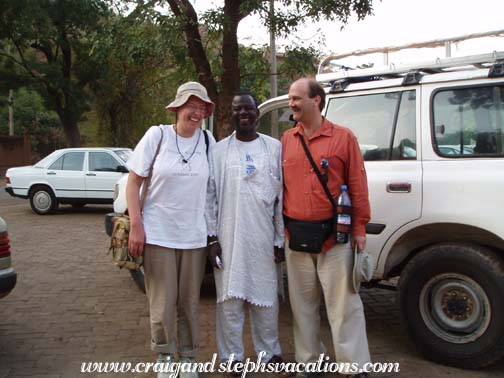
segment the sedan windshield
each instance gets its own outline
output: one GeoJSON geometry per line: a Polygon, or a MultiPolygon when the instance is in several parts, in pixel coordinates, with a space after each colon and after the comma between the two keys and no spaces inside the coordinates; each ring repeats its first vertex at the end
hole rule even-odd
{"type": "Polygon", "coordinates": [[[132,150],[130,149],[122,149],[120,150],[114,150],[115,153],[125,162],[127,162],[130,157],[132,153],[132,150]]]}

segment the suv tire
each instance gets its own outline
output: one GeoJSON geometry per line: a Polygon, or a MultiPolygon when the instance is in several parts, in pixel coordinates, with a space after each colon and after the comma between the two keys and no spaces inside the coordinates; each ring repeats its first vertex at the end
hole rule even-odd
{"type": "Polygon", "coordinates": [[[38,185],[31,188],[29,197],[32,210],[36,213],[40,215],[45,215],[53,213],[58,207],[58,203],[54,194],[52,190],[48,186],[42,185],[38,185]]]}
{"type": "Polygon", "coordinates": [[[400,277],[398,297],[403,319],[412,337],[417,343],[424,355],[433,361],[454,366],[468,368],[478,368],[488,365],[504,356],[504,269],[504,262],[493,252],[486,248],[470,244],[456,243],[444,243],[431,246],[418,253],[407,265],[400,277]]]}

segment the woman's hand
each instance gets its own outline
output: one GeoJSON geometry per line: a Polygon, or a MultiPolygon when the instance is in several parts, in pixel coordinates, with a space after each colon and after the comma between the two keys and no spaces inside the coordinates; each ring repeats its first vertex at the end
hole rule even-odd
{"type": "Polygon", "coordinates": [[[142,255],[144,249],[145,239],[145,234],[144,229],[142,223],[134,225],[130,223],[130,230],[128,244],[129,252],[132,257],[138,256],[142,255]]]}

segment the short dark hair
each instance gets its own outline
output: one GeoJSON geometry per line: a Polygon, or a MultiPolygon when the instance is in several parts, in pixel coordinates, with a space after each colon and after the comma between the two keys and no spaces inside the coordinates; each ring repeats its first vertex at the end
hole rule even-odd
{"type": "Polygon", "coordinates": [[[260,104],[256,96],[252,93],[248,91],[238,91],[240,92],[236,92],[233,97],[238,96],[249,96],[254,100],[255,106],[258,110],[260,104]]]}
{"type": "Polygon", "coordinates": [[[323,111],[325,104],[325,100],[326,96],[325,92],[323,88],[317,81],[313,79],[309,79],[308,82],[308,95],[311,99],[312,98],[316,97],[317,95],[320,96],[321,102],[320,100],[319,108],[321,112],[323,111]]]}

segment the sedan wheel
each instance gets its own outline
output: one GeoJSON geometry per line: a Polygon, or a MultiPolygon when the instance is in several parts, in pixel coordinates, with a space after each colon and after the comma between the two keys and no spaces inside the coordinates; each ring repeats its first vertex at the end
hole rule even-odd
{"type": "Polygon", "coordinates": [[[45,186],[37,186],[31,190],[30,195],[30,203],[32,210],[36,213],[40,215],[44,215],[49,214],[55,211],[58,205],[57,201],[51,189],[45,186]]]}

